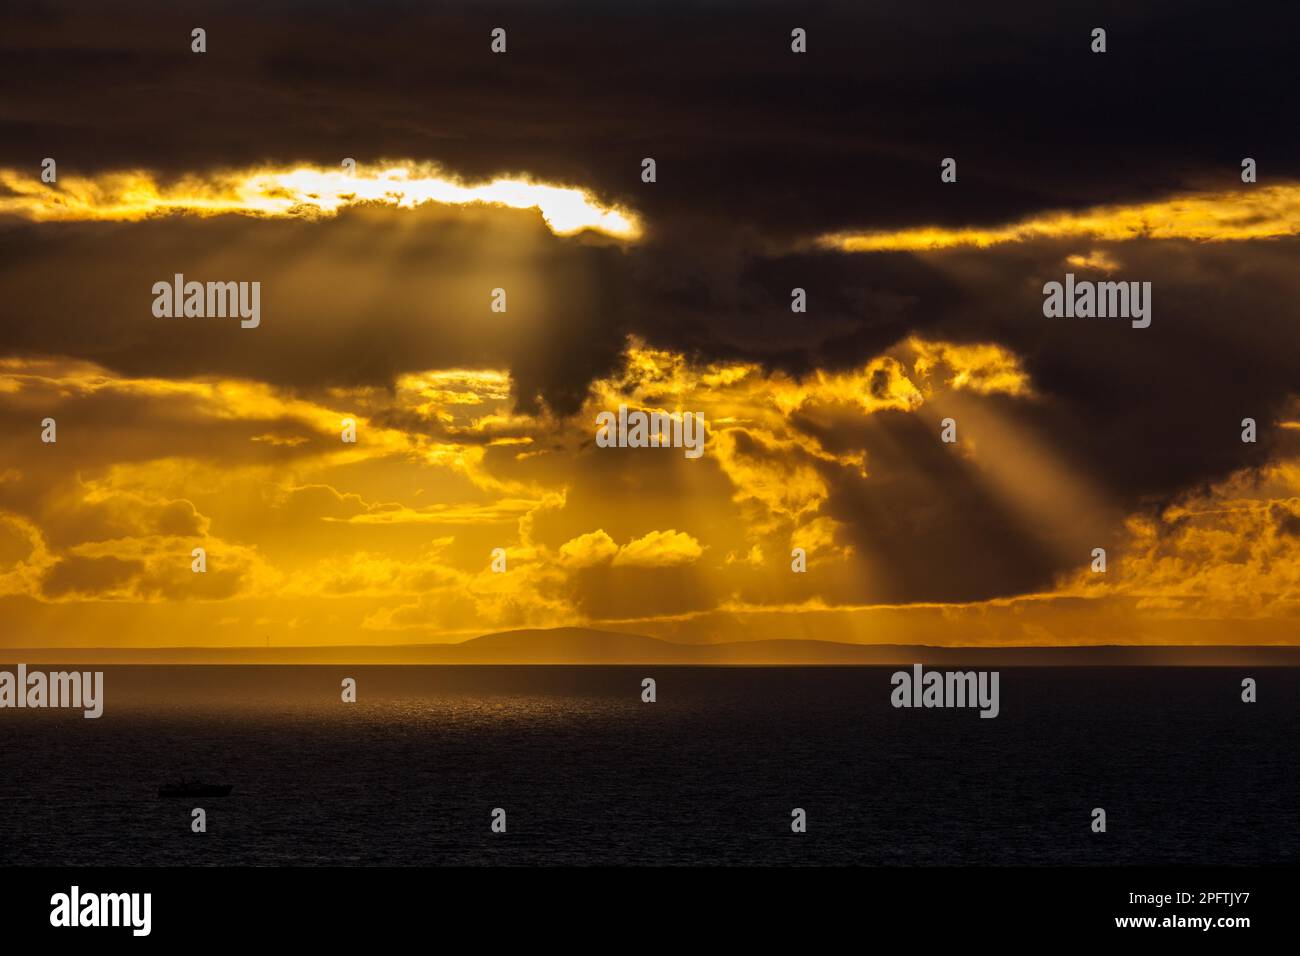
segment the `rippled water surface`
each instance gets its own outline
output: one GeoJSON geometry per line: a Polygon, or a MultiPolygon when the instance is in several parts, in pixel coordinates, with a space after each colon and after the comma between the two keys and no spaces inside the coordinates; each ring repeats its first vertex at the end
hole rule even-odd
{"type": "Polygon", "coordinates": [[[1221,863],[1300,862],[1300,670],[1259,668],[1260,703],[1242,704],[1238,670],[1188,668],[1008,669],[1001,671],[1001,716],[982,721],[974,710],[895,710],[889,704],[891,668],[451,667],[105,667],[106,710],[99,721],[68,712],[0,710],[0,864],[664,864],[1221,863]],[[160,800],[156,787],[181,775],[235,785],[226,799],[160,800]],[[359,703],[339,702],[342,677],[358,679],[359,703]],[[790,833],[790,812],[797,806],[808,811],[808,833],[790,833]],[[493,807],[506,809],[508,833],[493,835],[488,824],[493,807]],[[1108,811],[1108,833],[1089,832],[1093,807],[1108,811]],[[658,681],[658,703],[641,703],[641,678],[658,681]],[[189,830],[193,806],[207,810],[208,833],[189,830]]]}

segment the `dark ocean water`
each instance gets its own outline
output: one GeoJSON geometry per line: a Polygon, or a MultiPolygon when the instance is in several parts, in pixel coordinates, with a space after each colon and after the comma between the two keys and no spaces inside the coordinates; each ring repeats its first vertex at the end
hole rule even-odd
{"type": "Polygon", "coordinates": [[[0,864],[947,864],[1243,864],[1300,863],[1300,669],[1032,668],[1001,670],[1001,715],[981,720],[975,710],[893,710],[889,668],[461,667],[328,667],[104,667],[107,704],[101,720],[86,720],[77,712],[0,710],[0,864]],[[182,774],[235,785],[226,799],[160,800],[156,788],[182,774]],[[359,703],[339,702],[341,677],[358,679],[359,703]],[[1241,677],[1259,680],[1259,703],[1240,703],[1241,677]],[[658,703],[639,701],[643,676],[658,679],[658,703]],[[191,807],[207,809],[208,833],[190,832],[191,807]],[[1106,808],[1108,833],[1089,831],[1093,807],[1106,808]],[[808,833],[789,830],[793,807],[808,811],[808,833]],[[508,833],[489,831],[494,807],[506,809],[508,833]]]}

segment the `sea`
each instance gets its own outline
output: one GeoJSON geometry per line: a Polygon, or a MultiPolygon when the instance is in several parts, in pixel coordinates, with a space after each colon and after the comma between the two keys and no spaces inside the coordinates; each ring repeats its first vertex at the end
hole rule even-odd
{"type": "Polygon", "coordinates": [[[1300,861],[1300,668],[1031,667],[1000,670],[1000,715],[982,720],[977,709],[908,709],[891,707],[891,667],[425,666],[103,666],[104,716],[86,720],[79,711],[0,709],[0,865],[397,865],[401,866],[574,865],[878,865],[1295,864],[1300,861]],[[160,799],[157,788],[182,777],[233,786],[228,797],[160,799]],[[1257,703],[1241,701],[1242,678],[1257,680],[1257,703]],[[356,703],[341,700],[344,678],[356,680],[356,703]],[[642,701],[642,681],[655,680],[656,701],[642,701]],[[1097,808],[1105,810],[1106,832],[1093,832],[1097,808]],[[195,808],[204,810],[206,831],[194,832],[195,808]],[[805,833],[791,828],[798,809],[806,820],[805,833]]]}

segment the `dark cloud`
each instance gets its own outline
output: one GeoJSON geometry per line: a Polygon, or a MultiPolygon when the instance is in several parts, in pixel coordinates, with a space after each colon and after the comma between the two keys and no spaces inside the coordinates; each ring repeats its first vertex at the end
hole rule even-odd
{"type": "Polygon", "coordinates": [[[143,562],[135,560],[123,560],[112,556],[92,557],[71,556],[58,560],[49,570],[42,581],[42,591],[45,596],[55,598],[72,594],[89,595],[111,591],[127,585],[145,569],[143,562]]]}
{"type": "Polygon", "coordinates": [[[1273,503],[1270,507],[1270,516],[1273,520],[1279,533],[1292,537],[1300,537],[1300,516],[1288,507],[1273,503]]]}
{"type": "Polygon", "coordinates": [[[143,377],[240,376],[301,388],[335,385],[390,385],[401,372],[440,367],[510,367],[521,407],[533,409],[539,396],[562,414],[575,410],[592,378],[615,367],[624,331],[623,255],[616,249],[554,238],[536,212],[427,206],[409,213],[390,209],[355,211],[319,223],[229,216],[208,220],[177,217],[132,224],[112,223],[49,224],[0,230],[0,314],[4,319],[3,346],[13,354],[65,354],[94,360],[122,373],[143,377]],[[178,272],[188,281],[260,281],[261,326],[244,329],[237,318],[157,318],[152,314],[154,282],[170,282],[178,272]],[[507,290],[507,312],[491,312],[492,289],[507,290]]]}
{"type": "Polygon", "coordinates": [[[187,4],[140,3],[109,9],[89,3],[10,3],[1,22],[0,164],[33,168],[50,154],[68,171],[143,165],[181,171],[268,160],[406,157],[440,160],[470,176],[515,170],[590,185],[642,207],[655,227],[685,235],[702,223],[782,234],[864,225],[995,220],[1041,208],[1137,197],[1206,179],[1233,180],[1242,155],[1254,155],[1267,176],[1300,174],[1300,131],[1289,121],[1296,70],[1292,42],[1300,15],[1289,5],[1180,4],[1058,3],[1049,17],[1029,1],[991,6],[960,2],[682,3],[615,4],[583,2],[439,5],[371,1],[360,3],[187,4]],[[937,165],[944,155],[959,158],[960,186],[940,185],[937,165]],[[640,158],[657,158],[661,180],[651,188],[639,182],[640,158]],[[509,31],[509,53],[491,55],[488,34],[497,25],[509,31]],[[1109,53],[1092,55],[1088,35],[1095,25],[1109,30],[1109,53]],[[208,53],[190,54],[189,33],[197,25],[208,30],[208,53]],[[809,30],[809,54],[788,51],[793,26],[809,30]]]}

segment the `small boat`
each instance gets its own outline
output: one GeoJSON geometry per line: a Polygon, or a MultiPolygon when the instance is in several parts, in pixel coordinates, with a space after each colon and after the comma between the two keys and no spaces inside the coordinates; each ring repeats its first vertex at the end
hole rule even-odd
{"type": "Polygon", "coordinates": [[[163,798],[188,797],[225,797],[230,795],[234,785],[214,784],[206,784],[191,780],[182,780],[176,783],[163,785],[158,788],[158,797],[163,798]]]}

